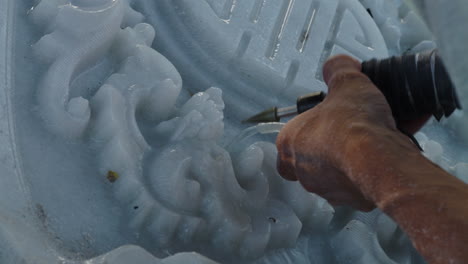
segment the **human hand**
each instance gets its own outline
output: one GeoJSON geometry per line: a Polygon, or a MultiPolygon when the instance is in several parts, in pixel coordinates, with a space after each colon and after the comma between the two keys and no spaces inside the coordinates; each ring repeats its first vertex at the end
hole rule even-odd
{"type": "MultiPolygon", "coordinates": [[[[369,211],[376,207],[373,202],[359,189],[359,179],[355,177],[360,173],[349,173],[348,159],[351,155],[361,155],[361,142],[365,141],[378,143],[381,137],[386,137],[390,135],[402,136],[398,130],[390,108],[384,96],[367,77],[361,73],[361,64],[356,60],[348,56],[341,55],[330,59],[324,66],[324,79],[329,88],[329,92],[325,100],[316,107],[298,116],[286,124],[277,138],[278,158],[278,171],[285,178],[289,180],[299,180],[306,190],[316,193],[326,199],[333,205],[350,205],[360,210],[369,211]]],[[[424,124],[428,117],[424,117],[420,120],[400,124],[399,128],[404,128],[407,132],[414,133],[424,124]]]]}

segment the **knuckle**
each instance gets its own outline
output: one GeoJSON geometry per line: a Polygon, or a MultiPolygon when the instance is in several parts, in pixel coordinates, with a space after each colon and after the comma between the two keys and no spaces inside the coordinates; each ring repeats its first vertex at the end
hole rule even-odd
{"type": "Polygon", "coordinates": [[[282,151],[281,150],[284,146],[286,144],[287,136],[285,130],[281,130],[277,137],[276,142],[276,144],[278,151],[282,151]]]}
{"type": "Polygon", "coordinates": [[[329,81],[329,87],[332,88],[337,88],[344,85],[351,87],[351,84],[356,83],[366,83],[371,84],[371,83],[368,77],[362,73],[357,71],[341,70],[343,71],[338,71],[332,75],[329,81]]]}
{"type": "Polygon", "coordinates": [[[336,73],[337,71],[348,70],[359,72],[361,71],[361,66],[360,62],[353,58],[349,56],[345,55],[338,55],[331,58],[327,61],[326,62],[323,67],[323,71],[324,79],[326,83],[329,83],[330,77],[336,73]]]}
{"type": "Polygon", "coordinates": [[[291,144],[290,146],[290,141],[288,138],[284,137],[285,138],[278,138],[276,143],[279,157],[284,158],[291,157],[293,153],[292,148],[291,144]]]}
{"type": "Polygon", "coordinates": [[[278,154],[277,161],[277,170],[278,172],[284,179],[292,181],[296,181],[297,180],[295,170],[294,163],[289,159],[285,159],[281,157],[278,154]]]}
{"type": "Polygon", "coordinates": [[[342,54],[338,55],[336,55],[327,60],[325,66],[334,66],[338,64],[346,64],[355,65],[359,63],[357,60],[348,55],[342,54]]]}

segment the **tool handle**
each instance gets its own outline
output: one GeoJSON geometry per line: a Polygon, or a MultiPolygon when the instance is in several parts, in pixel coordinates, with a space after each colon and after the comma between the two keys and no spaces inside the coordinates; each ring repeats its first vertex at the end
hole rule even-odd
{"type": "Polygon", "coordinates": [[[428,52],[389,58],[383,60],[373,59],[362,63],[362,72],[369,77],[372,81],[383,93],[391,107],[394,116],[396,120],[413,120],[419,117],[429,114],[434,115],[438,121],[444,116],[448,117],[457,109],[461,108],[454,86],[438,54],[437,50],[433,50],[428,52]]]}
{"type": "Polygon", "coordinates": [[[325,99],[326,95],[326,93],[322,92],[315,92],[317,93],[313,93],[303,96],[299,97],[297,100],[297,113],[300,114],[308,110],[313,108],[319,104],[325,99]]]}

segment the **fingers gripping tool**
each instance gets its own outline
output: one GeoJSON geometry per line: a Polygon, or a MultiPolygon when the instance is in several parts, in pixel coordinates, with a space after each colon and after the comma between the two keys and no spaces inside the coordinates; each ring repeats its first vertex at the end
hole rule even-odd
{"type": "MultiPolygon", "coordinates": [[[[432,115],[439,121],[443,116],[448,117],[457,109],[462,109],[454,86],[440,57],[436,49],[427,52],[388,58],[383,60],[375,59],[362,62],[362,71],[378,88],[384,95],[391,108],[393,116],[397,122],[400,121],[415,120],[428,115],[432,115]]],[[[282,108],[272,107],[242,122],[250,123],[278,122],[283,118],[300,114],[308,110],[313,108],[324,100],[326,93],[322,92],[317,92],[297,98],[296,105],[282,108]]],[[[408,135],[417,146],[421,149],[414,136],[400,129],[404,134],[408,135]]]]}

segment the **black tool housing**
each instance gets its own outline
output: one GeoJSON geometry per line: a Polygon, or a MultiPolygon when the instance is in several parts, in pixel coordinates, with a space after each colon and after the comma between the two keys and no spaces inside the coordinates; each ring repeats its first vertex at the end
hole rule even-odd
{"type": "Polygon", "coordinates": [[[396,120],[412,120],[431,113],[438,121],[444,116],[449,117],[457,108],[461,110],[461,106],[457,96],[455,88],[436,49],[428,52],[389,58],[382,60],[375,59],[368,61],[362,63],[362,70],[382,92],[385,96],[392,110],[396,120]]]}

